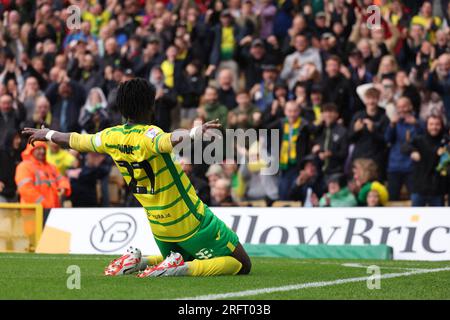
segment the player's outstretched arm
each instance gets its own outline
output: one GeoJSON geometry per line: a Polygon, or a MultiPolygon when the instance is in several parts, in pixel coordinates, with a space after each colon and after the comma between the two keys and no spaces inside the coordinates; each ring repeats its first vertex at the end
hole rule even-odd
{"type": "Polygon", "coordinates": [[[70,133],[64,133],[52,130],[45,128],[40,129],[28,128],[24,128],[22,132],[23,136],[28,136],[28,143],[34,145],[34,142],[39,141],[51,141],[55,143],[64,148],[70,148],[77,151],[82,152],[93,152],[104,153],[101,146],[94,147],[94,140],[97,135],[89,134],[79,134],[74,132],[70,133]]]}
{"type": "Polygon", "coordinates": [[[28,143],[34,145],[34,142],[39,141],[48,141],[50,140],[55,143],[64,148],[70,148],[70,139],[71,133],[64,133],[56,131],[51,130],[46,128],[39,129],[31,128],[24,128],[21,135],[28,136],[28,143]]]}
{"type": "MultiPolygon", "coordinates": [[[[64,133],[44,128],[39,129],[31,128],[25,128],[21,131],[24,136],[28,136],[28,143],[34,145],[34,142],[39,141],[51,141],[64,148],[71,148],[81,152],[102,152],[99,148],[95,148],[92,141],[94,137],[94,135],[72,133],[64,133]]],[[[177,130],[170,134],[170,144],[167,140],[167,147],[162,147],[160,151],[170,152],[174,146],[186,139],[185,141],[189,139],[195,139],[201,137],[203,134],[208,135],[214,135],[214,129],[219,129],[221,126],[218,119],[209,121],[200,126],[195,127],[189,131],[190,130],[177,130]]]]}

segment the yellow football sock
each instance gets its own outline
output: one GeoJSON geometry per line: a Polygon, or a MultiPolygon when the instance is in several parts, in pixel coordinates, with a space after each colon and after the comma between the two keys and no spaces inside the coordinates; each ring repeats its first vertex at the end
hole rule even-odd
{"type": "Polygon", "coordinates": [[[163,256],[159,255],[150,255],[152,256],[147,256],[148,264],[150,266],[156,265],[160,263],[164,260],[163,256]]]}
{"type": "Polygon", "coordinates": [[[243,265],[239,261],[232,257],[228,256],[224,256],[205,260],[195,260],[187,262],[188,268],[188,276],[204,276],[227,275],[234,275],[238,273],[243,265]]]}

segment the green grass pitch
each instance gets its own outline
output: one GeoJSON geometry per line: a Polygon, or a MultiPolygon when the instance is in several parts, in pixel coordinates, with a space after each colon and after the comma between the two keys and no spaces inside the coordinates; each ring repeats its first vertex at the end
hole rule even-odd
{"type": "Polygon", "coordinates": [[[385,261],[343,260],[313,260],[261,258],[253,258],[253,268],[251,274],[246,276],[229,276],[202,278],[181,277],[177,278],[151,278],[141,279],[133,276],[115,277],[106,277],[102,274],[105,266],[114,257],[91,255],[47,255],[2,253],[0,257],[0,299],[174,299],[200,297],[217,298],[216,294],[226,294],[218,298],[245,299],[429,299],[450,299],[450,266],[450,262],[385,261]],[[340,284],[337,280],[368,277],[367,268],[370,264],[380,266],[381,276],[380,289],[368,289],[366,280],[340,284]],[[73,264],[81,268],[80,289],[67,289],[68,276],[67,268],[73,264]],[[290,290],[264,293],[262,289],[283,287],[301,285],[290,290]],[[449,268],[439,272],[427,272],[427,269],[449,268]],[[397,277],[389,278],[388,274],[403,274],[397,277]],[[226,295],[239,292],[244,295],[226,295]]]}

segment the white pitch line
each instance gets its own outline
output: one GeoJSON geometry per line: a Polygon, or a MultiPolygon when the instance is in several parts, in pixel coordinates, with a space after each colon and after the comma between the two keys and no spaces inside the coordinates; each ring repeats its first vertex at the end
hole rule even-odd
{"type": "MultiPolygon", "coordinates": [[[[371,264],[379,267],[382,269],[388,269],[407,270],[429,270],[429,268],[412,268],[402,267],[388,266],[384,266],[375,264],[371,264]]],[[[343,267],[356,268],[361,268],[366,269],[370,266],[369,265],[365,265],[358,263],[345,263],[341,264],[343,267]]]]}
{"type": "MultiPolygon", "coordinates": [[[[367,281],[369,277],[357,277],[355,278],[339,279],[331,281],[327,281],[304,283],[292,285],[288,285],[279,287],[274,287],[232,292],[197,296],[181,298],[176,300],[209,300],[224,299],[242,297],[281,292],[305,289],[308,288],[314,288],[338,285],[342,284],[367,281]]],[[[380,275],[378,279],[386,279],[411,276],[421,274],[442,272],[443,271],[450,271],[450,267],[445,267],[443,268],[416,270],[402,273],[393,273],[380,275]]]]}
{"type": "MultiPolygon", "coordinates": [[[[419,267],[417,263],[410,263],[405,261],[399,260],[394,260],[398,264],[406,265],[404,267],[400,267],[389,264],[384,264],[388,261],[373,261],[370,265],[376,265],[383,269],[394,269],[415,270],[419,270],[423,269],[427,270],[427,268],[419,267]],[[412,266],[408,268],[407,266],[412,266]],[[418,266],[416,267],[411,267],[413,266],[418,266]]],[[[356,267],[356,263],[351,263],[333,262],[327,261],[329,262],[309,261],[304,261],[300,259],[291,259],[290,264],[309,264],[330,265],[348,267],[356,267]]],[[[259,261],[258,264],[271,264],[271,261],[259,261]]],[[[360,268],[367,268],[367,266],[361,264],[360,268]]],[[[443,262],[445,261],[440,261],[443,262]]]]}

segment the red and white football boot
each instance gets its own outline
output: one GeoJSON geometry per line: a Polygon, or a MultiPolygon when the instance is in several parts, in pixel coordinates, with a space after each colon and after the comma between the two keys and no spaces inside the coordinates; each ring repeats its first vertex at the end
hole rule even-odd
{"type": "Polygon", "coordinates": [[[104,275],[107,276],[114,276],[125,275],[133,273],[139,271],[139,267],[141,260],[142,255],[141,252],[138,248],[134,248],[130,246],[130,247],[124,255],[114,260],[105,268],[104,275]]]}
{"type": "Polygon", "coordinates": [[[139,273],[136,277],[143,278],[148,277],[171,276],[179,276],[186,275],[187,271],[187,267],[181,254],[175,252],[171,252],[170,256],[167,256],[165,260],[155,266],[151,266],[147,267],[144,271],[139,273]]]}

